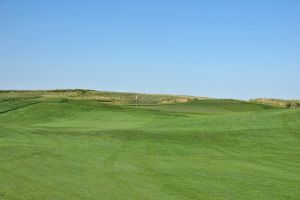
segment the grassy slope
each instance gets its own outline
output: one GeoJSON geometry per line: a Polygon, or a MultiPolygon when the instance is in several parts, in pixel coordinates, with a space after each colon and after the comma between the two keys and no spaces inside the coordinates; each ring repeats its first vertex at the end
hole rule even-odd
{"type": "Polygon", "coordinates": [[[202,114],[174,113],[174,107],[167,105],[156,111],[119,106],[104,105],[94,101],[54,101],[22,100],[0,101],[0,142],[0,199],[47,199],[51,200],[70,199],[299,199],[300,191],[300,109],[270,109],[259,105],[228,101],[207,102],[206,106],[191,103],[178,105],[185,113],[198,108],[202,114]],[[213,108],[214,115],[204,115],[205,112],[211,113],[213,108]]]}
{"type": "Polygon", "coordinates": [[[258,111],[264,109],[270,109],[274,108],[273,106],[260,104],[250,103],[243,101],[231,100],[227,99],[221,100],[223,99],[205,99],[203,100],[195,100],[190,102],[184,103],[179,103],[164,105],[149,105],[139,106],[139,108],[142,108],[152,110],[158,110],[171,112],[175,112],[198,113],[202,113],[206,114],[211,113],[222,113],[239,112],[254,111],[258,111]]]}

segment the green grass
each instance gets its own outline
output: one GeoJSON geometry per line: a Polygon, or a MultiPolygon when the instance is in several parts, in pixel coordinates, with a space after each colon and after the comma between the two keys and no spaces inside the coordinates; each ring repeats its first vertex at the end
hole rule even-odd
{"type": "Polygon", "coordinates": [[[300,193],[300,109],[277,109],[270,106],[231,100],[205,100],[186,103],[160,106],[144,106],[133,107],[102,104],[97,101],[49,99],[22,99],[0,100],[0,199],[10,200],[14,199],[30,200],[95,199],[192,199],[299,199],[300,193]]]}
{"type": "Polygon", "coordinates": [[[142,105],[138,107],[141,108],[152,110],[158,110],[171,112],[175,112],[198,113],[202,113],[206,114],[213,113],[222,113],[239,112],[254,111],[258,111],[264,109],[270,109],[274,108],[273,106],[269,105],[258,104],[245,102],[246,101],[241,101],[226,99],[223,100],[219,99],[205,99],[201,100],[195,100],[190,102],[184,103],[179,103],[163,105],[142,105]]]}

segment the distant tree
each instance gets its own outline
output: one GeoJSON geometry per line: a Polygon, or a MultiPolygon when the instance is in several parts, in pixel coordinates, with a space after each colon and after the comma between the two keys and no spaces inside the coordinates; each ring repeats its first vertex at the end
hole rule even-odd
{"type": "Polygon", "coordinates": [[[86,91],[85,90],[82,90],[78,91],[79,96],[81,96],[82,97],[86,95],[86,91]]]}
{"type": "Polygon", "coordinates": [[[286,106],[288,108],[295,108],[293,109],[297,108],[300,108],[300,103],[296,102],[290,102],[292,103],[287,103],[286,106]]]}
{"type": "Polygon", "coordinates": [[[292,103],[287,103],[286,106],[288,108],[292,108],[292,103]]]}

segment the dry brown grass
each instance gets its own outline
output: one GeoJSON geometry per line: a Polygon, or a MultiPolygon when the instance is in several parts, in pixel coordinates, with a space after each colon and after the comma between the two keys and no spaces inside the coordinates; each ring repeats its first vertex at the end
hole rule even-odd
{"type": "Polygon", "coordinates": [[[252,102],[267,104],[280,107],[287,107],[296,108],[300,107],[300,100],[287,100],[279,99],[263,98],[260,98],[251,100],[249,101],[252,102]]]}
{"type": "Polygon", "coordinates": [[[86,90],[77,89],[73,90],[31,90],[19,91],[13,90],[3,91],[5,90],[0,91],[0,100],[10,99],[15,98],[37,98],[45,100],[58,99],[72,99],[89,100],[93,100],[105,103],[116,104],[136,104],[134,103],[143,104],[160,104],[173,103],[186,102],[191,101],[196,98],[198,99],[201,97],[194,97],[174,95],[156,94],[145,94],[135,93],[113,92],[104,91],[86,90]],[[136,96],[138,97],[136,100],[136,96]]]}

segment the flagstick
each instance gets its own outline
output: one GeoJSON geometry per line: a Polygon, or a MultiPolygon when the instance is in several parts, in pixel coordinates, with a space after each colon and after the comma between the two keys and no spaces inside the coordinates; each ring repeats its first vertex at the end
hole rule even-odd
{"type": "Polygon", "coordinates": [[[137,107],[137,102],[138,96],[136,94],[136,109],[137,107]]]}

